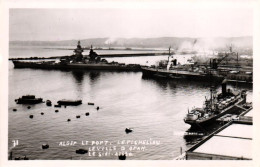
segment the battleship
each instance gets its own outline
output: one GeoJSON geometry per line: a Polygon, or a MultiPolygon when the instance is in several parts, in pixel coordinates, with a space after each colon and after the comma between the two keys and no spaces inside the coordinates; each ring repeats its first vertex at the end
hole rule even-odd
{"type": "Polygon", "coordinates": [[[109,62],[105,59],[101,59],[101,58],[93,49],[92,45],[91,44],[89,55],[84,55],[82,54],[84,50],[81,46],[79,41],[76,49],[74,49],[74,54],[70,56],[62,57],[58,60],[54,61],[23,61],[13,60],[14,68],[24,68],[45,69],[60,69],[65,70],[72,69],[93,70],[109,70],[114,71],[112,70],[119,71],[140,71],[141,67],[140,65],[136,64],[127,64],[115,62],[109,62]]]}
{"type": "Polygon", "coordinates": [[[246,91],[244,90],[240,92],[235,92],[230,90],[230,89],[226,90],[226,81],[225,79],[222,83],[222,92],[218,94],[213,93],[213,89],[211,87],[210,92],[210,99],[205,98],[205,102],[203,108],[195,108],[190,111],[188,109],[188,113],[184,119],[184,122],[191,125],[193,127],[202,127],[210,124],[220,117],[224,115],[229,114],[234,110],[231,109],[235,106],[242,105],[246,103],[246,91]]]}

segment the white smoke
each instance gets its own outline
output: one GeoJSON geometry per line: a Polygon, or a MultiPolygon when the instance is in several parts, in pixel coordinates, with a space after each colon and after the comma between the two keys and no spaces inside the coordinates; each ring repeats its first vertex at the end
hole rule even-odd
{"type": "Polygon", "coordinates": [[[111,38],[107,39],[104,43],[107,45],[109,45],[115,43],[117,39],[115,38],[111,38]]]}

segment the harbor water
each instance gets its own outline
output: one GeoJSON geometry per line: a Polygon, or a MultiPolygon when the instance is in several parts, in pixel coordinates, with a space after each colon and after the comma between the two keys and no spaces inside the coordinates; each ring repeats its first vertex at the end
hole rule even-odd
{"type": "MultiPolygon", "coordinates": [[[[11,60],[9,63],[9,93],[8,116],[8,144],[9,154],[11,151],[14,157],[19,157],[26,156],[33,160],[64,160],[68,159],[79,160],[117,160],[119,154],[124,153],[127,155],[127,159],[138,160],[171,160],[180,155],[180,150],[184,151],[191,147],[193,143],[184,138],[184,133],[188,130],[190,126],[184,123],[183,119],[188,110],[194,107],[202,107],[205,97],[210,95],[210,84],[205,82],[193,82],[173,80],[159,80],[142,78],[142,72],[122,72],[100,71],[72,71],[29,69],[14,69],[11,60]],[[32,94],[43,99],[43,101],[52,100],[52,106],[48,107],[45,103],[30,105],[15,104],[15,99],[28,94],[32,94]],[[78,106],[71,106],[56,108],[54,106],[60,99],[81,99],[83,104],[78,106]],[[88,149],[88,154],[75,154],[76,149],[88,149]],[[124,132],[126,128],[133,128],[133,132],[129,133],[124,132]],[[49,144],[49,149],[42,149],[42,144],[49,144]],[[93,102],[95,105],[88,105],[88,102],[93,102]],[[29,118],[29,115],[34,115],[33,119],[29,118]],[[12,110],[17,108],[17,112],[12,110]],[[59,109],[59,113],[54,111],[59,109]],[[42,111],[45,115],[40,115],[42,111]],[[89,116],[84,115],[88,112],[89,116]],[[66,121],[71,118],[70,122],[66,121]],[[99,106],[99,110],[95,109],[99,106]],[[80,118],[76,118],[79,114],[80,118]]],[[[66,50],[44,49],[40,47],[36,47],[30,50],[10,47],[10,57],[14,58],[19,57],[29,57],[46,56],[70,55],[72,51],[66,50]]],[[[150,56],[146,57],[109,58],[108,61],[115,61],[127,63],[139,63],[143,65],[150,65],[155,63],[159,60],[169,58],[166,56],[150,56]]],[[[234,89],[246,89],[248,96],[247,101],[252,102],[252,87],[238,85],[237,87],[230,85],[228,86],[234,89]]],[[[184,61],[193,55],[177,55],[180,62],[184,61]]],[[[220,92],[220,84],[216,89],[220,92]]],[[[108,50],[105,54],[109,54],[108,50]]]]}

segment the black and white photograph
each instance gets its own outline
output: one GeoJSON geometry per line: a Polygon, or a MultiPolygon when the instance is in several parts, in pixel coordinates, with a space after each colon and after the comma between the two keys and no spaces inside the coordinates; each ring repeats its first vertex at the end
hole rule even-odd
{"type": "Polygon", "coordinates": [[[258,1],[238,1],[161,1],[127,1],[123,3],[119,1],[81,1],[71,2],[71,6],[60,3],[48,2],[50,6],[38,4],[28,4],[24,6],[18,3],[5,1],[5,19],[7,34],[0,49],[7,48],[0,60],[6,78],[3,83],[1,99],[1,118],[6,124],[6,131],[0,135],[6,143],[1,148],[4,153],[1,158],[7,163],[28,160],[67,160],[66,162],[78,162],[101,161],[105,163],[118,161],[126,163],[133,160],[168,160],[172,162],[188,163],[197,160],[196,162],[233,160],[237,164],[248,163],[253,166],[256,151],[255,140],[255,115],[259,109],[253,106],[260,101],[255,96],[259,97],[259,93],[255,87],[257,71],[254,70],[256,58],[256,36],[255,27],[256,5],[258,1]]]}

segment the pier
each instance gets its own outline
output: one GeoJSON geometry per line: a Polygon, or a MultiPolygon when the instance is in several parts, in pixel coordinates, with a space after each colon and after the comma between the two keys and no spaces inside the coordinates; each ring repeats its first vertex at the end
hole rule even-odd
{"type": "Polygon", "coordinates": [[[176,158],[176,159],[181,160],[183,159],[188,160],[252,160],[252,148],[253,128],[253,124],[252,119],[253,109],[249,108],[243,112],[239,115],[238,119],[229,121],[229,122],[211,134],[203,140],[186,151],[186,153],[176,158]]]}

